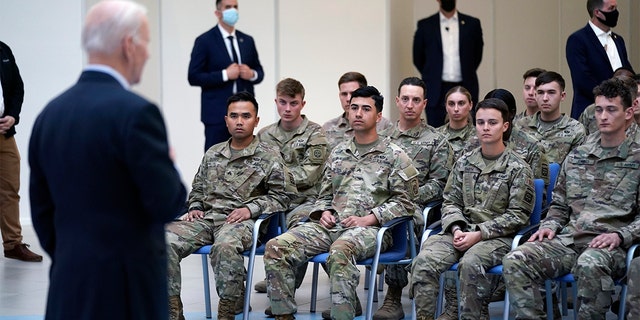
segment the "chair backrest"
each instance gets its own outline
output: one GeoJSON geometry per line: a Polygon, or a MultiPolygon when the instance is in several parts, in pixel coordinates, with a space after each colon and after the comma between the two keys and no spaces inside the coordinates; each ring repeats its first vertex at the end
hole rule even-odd
{"type": "Polygon", "coordinates": [[[546,201],[545,206],[549,206],[551,202],[552,198],[552,194],[555,187],[555,186],[560,169],[560,164],[558,163],[550,163],[549,166],[549,184],[546,188],[546,201]]]}
{"type": "Polygon", "coordinates": [[[543,179],[534,179],[534,183],[535,197],[534,207],[530,216],[530,225],[536,225],[540,222],[541,218],[543,202],[543,197],[545,188],[543,179]]]}

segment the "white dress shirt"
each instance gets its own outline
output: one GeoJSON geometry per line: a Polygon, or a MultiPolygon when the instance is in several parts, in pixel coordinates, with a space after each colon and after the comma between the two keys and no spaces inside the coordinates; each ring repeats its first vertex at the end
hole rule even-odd
{"type": "Polygon", "coordinates": [[[606,52],[613,71],[623,66],[618,52],[617,47],[612,37],[616,35],[612,35],[611,30],[607,32],[603,31],[590,21],[589,20],[589,24],[598,38],[601,44],[604,48],[606,52]]]}
{"type": "Polygon", "coordinates": [[[459,33],[458,14],[457,10],[452,17],[448,19],[439,11],[443,56],[443,62],[442,81],[449,82],[461,82],[462,80],[459,44],[459,33]]]}

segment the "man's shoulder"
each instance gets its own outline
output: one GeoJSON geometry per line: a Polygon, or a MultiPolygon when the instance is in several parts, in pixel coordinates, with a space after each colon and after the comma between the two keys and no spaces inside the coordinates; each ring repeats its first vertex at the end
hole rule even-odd
{"type": "Polygon", "coordinates": [[[588,35],[589,37],[589,33],[593,34],[595,37],[595,34],[591,28],[588,23],[583,27],[578,29],[572,33],[571,33],[567,39],[568,44],[569,43],[573,41],[580,41],[584,40],[588,35]]]}
{"type": "Polygon", "coordinates": [[[238,39],[243,39],[253,41],[253,37],[250,35],[241,31],[236,29],[235,32],[238,39]]]}
{"type": "Polygon", "coordinates": [[[480,19],[470,15],[464,14],[458,11],[458,16],[460,21],[465,20],[465,24],[470,23],[475,23],[480,24],[480,19]]]}

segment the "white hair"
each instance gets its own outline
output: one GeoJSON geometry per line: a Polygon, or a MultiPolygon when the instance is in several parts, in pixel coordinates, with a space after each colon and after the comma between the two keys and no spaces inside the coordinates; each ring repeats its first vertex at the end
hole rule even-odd
{"type": "Polygon", "coordinates": [[[146,15],[147,11],[145,7],[139,4],[130,1],[116,0],[110,0],[108,1],[103,1],[95,5],[88,11],[82,31],[82,46],[87,53],[95,53],[110,54],[121,47],[121,41],[128,36],[133,36],[135,40],[142,22],[142,18],[146,15]]]}

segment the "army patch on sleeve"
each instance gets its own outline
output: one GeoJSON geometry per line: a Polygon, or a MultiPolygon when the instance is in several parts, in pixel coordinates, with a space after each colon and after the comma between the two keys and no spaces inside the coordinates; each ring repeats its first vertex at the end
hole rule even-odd
{"type": "Polygon", "coordinates": [[[310,161],[314,164],[320,164],[324,163],[326,156],[326,149],[320,146],[313,146],[315,147],[311,147],[311,149],[309,153],[310,155],[310,161]]]}
{"type": "Polygon", "coordinates": [[[529,205],[531,205],[533,203],[534,197],[533,192],[532,194],[531,190],[526,190],[525,192],[524,199],[525,203],[529,205]]]}

